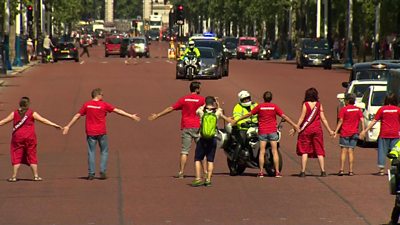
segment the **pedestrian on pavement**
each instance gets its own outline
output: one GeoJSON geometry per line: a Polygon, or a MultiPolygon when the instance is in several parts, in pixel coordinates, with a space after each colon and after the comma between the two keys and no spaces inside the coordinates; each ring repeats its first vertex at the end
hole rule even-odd
{"type": "Polygon", "coordinates": [[[136,121],[140,121],[140,118],[135,114],[131,114],[126,112],[121,109],[116,108],[112,105],[104,101],[103,100],[103,89],[97,88],[91,91],[92,100],[85,102],[77,114],[75,114],[71,121],[64,127],[63,134],[67,134],[72,125],[82,116],[86,116],[86,129],[88,149],[88,180],[93,180],[95,176],[95,160],[96,144],[98,141],[100,148],[101,157],[100,168],[100,179],[107,179],[106,173],[109,148],[108,147],[108,140],[106,128],[106,117],[107,113],[114,112],[118,114],[132,119],[136,121]]]}
{"type": "MultiPolygon", "coordinates": [[[[327,175],[325,170],[325,166],[324,162],[325,152],[323,140],[323,133],[321,125],[321,121],[332,137],[334,135],[334,131],[330,127],[324,113],[323,107],[319,100],[318,91],[314,88],[308,88],[305,93],[305,97],[302,106],[302,111],[298,121],[297,125],[300,129],[298,136],[297,145],[297,150],[296,148],[297,155],[301,156],[301,171],[299,175],[301,178],[306,176],[305,172],[308,158],[318,158],[319,165],[321,170],[321,177],[326,177],[327,175]]],[[[292,134],[296,131],[292,128],[291,132],[292,134]]]]}
{"type": "Polygon", "coordinates": [[[384,104],[382,107],[380,107],[371,123],[360,133],[360,139],[364,139],[367,131],[369,131],[379,120],[381,123],[380,130],[378,140],[378,166],[379,170],[377,175],[385,176],[385,163],[386,155],[395,145],[400,138],[399,134],[400,126],[400,109],[398,106],[398,99],[395,94],[391,93],[385,97],[384,104]]]}
{"type": "Polygon", "coordinates": [[[337,176],[344,176],[344,165],[347,154],[349,159],[349,171],[348,175],[353,177],[354,173],[353,170],[354,154],[354,150],[356,146],[357,142],[359,138],[359,125],[361,122],[362,130],[364,130],[363,115],[361,109],[355,106],[354,106],[356,98],[355,94],[351,93],[345,95],[345,107],[342,108],[339,113],[339,120],[336,128],[334,137],[336,137],[340,130],[340,137],[339,144],[341,148],[340,163],[340,169],[337,176]]]}
{"type": "Polygon", "coordinates": [[[33,58],[34,52],[34,48],[33,43],[31,38],[28,38],[27,41],[27,58],[29,63],[33,58]]]}
{"type": "Polygon", "coordinates": [[[196,145],[194,161],[195,161],[195,178],[193,182],[192,181],[192,186],[199,186],[203,185],[207,186],[211,186],[211,179],[214,167],[214,162],[217,145],[217,141],[216,137],[217,131],[217,123],[219,118],[222,118],[229,123],[233,122],[230,118],[226,117],[223,113],[223,111],[220,107],[216,97],[210,96],[205,97],[205,105],[200,107],[196,110],[196,114],[201,118],[200,133],[200,137],[196,145]],[[206,156],[207,162],[207,173],[203,175],[205,175],[205,182],[201,178],[201,169],[202,165],[201,162],[205,159],[206,156]]]}
{"type": "Polygon", "coordinates": [[[33,181],[40,181],[43,179],[38,175],[37,143],[37,139],[35,131],[35,126],[34,124],[35,120],[54,127],[60,130],[62,127],[55,123],[54,123],[43,117],[29,108],[30,103],[30,99],[27,97],[22,97],[19,103],[19,109],[15,110],[16,111],[10,113],[7,117],[0,121],[0,126],[4,125],[12,121],[13,121],[13,127],[10,152],[11,157],[11,161],[13,168],[13,172],[12,176],[7,180],[10,182],[16,182],[19,168],[21,164],[25,164],[31,167],[33,175],[33,181]]]}
{"type": "Polygon", "coordinates": [[[279,137],[277,128],[277,124],[276,115],[281,117],[291,124],[296,131],[300,131],[298,127],[288,116],[287,117],[277,104],[271,103],[272,99],[272,92],[266,91],[263,95],[264,103],[258,105],[247,114],[239,118],[238,121],[249,117],[253,115],[258,115],[258,121],[259,127],[258,131],[260,143],[259,164],[259,172],[256,176],[261,178],[264,177],[264,168],[265,154],[267,142],[270,142],[272,149],[273,158],[275,169],[275,177],[279,178],[283,177],[278,167],[280,167],[279,163],[278,146],[277,148],[279,137]]]}
{"type": "MultiPolygon", "coordinates": [[[[154,113],[147,119],[151,120],[155,120],[176,110],[181,110],[181,137],[182,147],[180,155],[180,164],[179,171],[176,178],[184,178],[184,171],[187,159],[191,146],[193,139],[196,143],[199,139],[200,117],[196,114],[196,110],[201,106],[204,105],[205,101],[204,97],[200,96],[200,89],[201,83],[197,81],[190,82],[190,94],[180,98],[175,104],[166,108],[162,111],[158,113],[154,113]]],[[[202,168],[206,168],[205,166],[202,168]]]]}
{"type": "Polygon", "coordinates": [[[82,45],[81,45],[83,50],[81,54],[80,55],[81,58],[86,52],[88,58],[90,57],[88,48],[89,46],[88,40],[87,37],[83,37],[82,40],[82,45]]]}

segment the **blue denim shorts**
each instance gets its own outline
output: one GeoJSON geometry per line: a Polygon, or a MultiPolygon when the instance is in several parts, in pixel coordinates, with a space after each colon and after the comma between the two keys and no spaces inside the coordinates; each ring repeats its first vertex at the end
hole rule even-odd
{"type": "Polygon", "coordinates": [[[259,140],[262,141],[278,141],[279,137],[277,132],[273,132],[275,133],[265,134],[259,135],[259,140]]]}
{"type": "Polygon", "coordinates": [[[350,148],[354,149],[356,147],[359,136],[358,134],[355,134],[349,137],[340,137],[339,141],[340,147],[346,148],[350,148]]]}

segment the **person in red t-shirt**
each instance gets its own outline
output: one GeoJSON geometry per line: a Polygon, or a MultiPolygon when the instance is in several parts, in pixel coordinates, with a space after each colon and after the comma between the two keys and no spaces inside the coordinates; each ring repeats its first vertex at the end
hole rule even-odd
{"type": "Polygon", "coordinates": [[[396,106],[398,105],[398,100],[396,95],[392,93],[387,96],[384,101],[384,105],[378,110],[374,118],[364,131],[360,132],[360,139],[364,139],[367,131],[373,127],[377,121],[381,121],[380,131],[378,139],[378,164],[379,170],[377,174],[382,176],[384,175],[386,154],[393,148],[399,139],[400,123],[400,108],[396,106]]]}
{"type": "Polygon", "coordinates": [[[11,161],[13,168],[13,173],[12,177],[7,180],[10,182],[17,182],[17,175],[21,164],[25,164],[31,167],[34,181],[42,181],[42,178],[38,175],[38,171],[37,148],[37,139],[35,131],[35,127],[34,123],[36,120],[44,124],[52,126],[58,129],[63,128],[57,124],[52,122],[41,116],[36,112],[31,110],[29,107],[30,103],[30,99],[27,97],[22,97],[19,103],[19,109],[15,111],[10,113],[6,118],[0,121],[0,126],[4,125],[12,121],[13,121],[13,128],[10,153],[11,157],[11,161]]]}
{"type": "Polygon", "coordinates": [[[140,118],[135,114],[130,114],[120,109],[116,108],[110,104],[103,101],[103,92],[101,88],[96,88],[91,92],[92,99],[84,104],[77,114],[75,114],[71,121],[64,128],[63,134],[67,134],[71,126],[82,116],[86,116],[86,129],[88,148],[88,180],[93,180],[95,175],[95,157],[96,143],[99,142],[101,154],[100,171],[100,179],[107,179],[106,172],[108,156],[108,142],[106,128],[106,117],[107,113],[114,112],[118,114],[132,119],[136,121],[140,121],[140,118]]]}
{"type": "Polygon", "coordinates": [[[267,142],[270,142],[271,145],[275,169],[275,177],[279,178],[283,176],[279,170],[279,161],[278,150],[277,145],[279,137],[277,131],[277,125],[276,116],[280,116],[287,121],[292,125],[294,129],[299,130],[298,126],[287,116],[283,112],[275,103],[271,103],[272,99],[272,92],[266,91],[263,95],[264,103],[258,105],[252,110],[247,114],[239,118],[236,122],[256,114],[258,115],[259,127],[258,131],[259,135],[260,145],[259,162],[259,166],[260,170],[257,176],[260,177],[264,177],[264,166],[266,146],[267,142]]]}
{"type": "Polygon", "coordinates": [[[345,99],[345,107],[342,108],[339,113],[339,120],[336,128],[334,137],[336,137],[340,129],[340,138],[339,142],[341,149],[340,165],[340,169],[337,176],[344,176],[344,163],[346,159],[346,155],[348,154],[349,162],[349,171],[348,176],[354,176],[353,169],[354,154],[353,152],[359,138],[358,132],[359,130],[359,123],[361,123],[362,129],[364,131],[363,115],[360,108],[354,106],[356,98],[355,94],[346,94],[345,99]]]}
{"type": "MultiPolygon", "coordinates": [[[[175,110],[181,110],[182,117],[181,118],[181,127],[182,135],[181,133],[182,148],[180,156],[180,168],[178,174],[175,178],[184,178],[184,171],[187,159],[188,154],[191,147],[192,140],[197,142],[199,138],[200,118],[196,113],[196,110],[201,106],[205,104],[205,98],[199,95],[200,93],[200,87],[201,83],[197,81],[190,82],[190,90],[191,94],[185,96],[180,98],[175,104],[166,108],[162,111],[158,113],[153,113],[148,118],[150,121],[155,120],[161,117],[170,113],[175,110]]],[[[205,162],[202,168],[207,168],[205,162]]]]}

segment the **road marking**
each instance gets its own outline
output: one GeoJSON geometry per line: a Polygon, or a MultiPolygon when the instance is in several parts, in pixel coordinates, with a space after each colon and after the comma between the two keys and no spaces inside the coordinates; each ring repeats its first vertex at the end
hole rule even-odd
{"type": "Polygon", "coordinates": [[[104,61],[100,63],[104,64],[107,64],[109,62],[106,61],[104,61]]]}
{"type": "Polygon", "coordinates": [[[148,64],[152,62],[149,61],[144,62],[148,64]]]}
{"type": "Polygon", "coordinates": [[[85,61],[81,61],[80,63],[81,65],[85,63],[85,61]]]}
{"type": "Polygon", "coordinates": [[[166,60],[167,63],[172,64],[174,63],[169,60],[166,60]]]}

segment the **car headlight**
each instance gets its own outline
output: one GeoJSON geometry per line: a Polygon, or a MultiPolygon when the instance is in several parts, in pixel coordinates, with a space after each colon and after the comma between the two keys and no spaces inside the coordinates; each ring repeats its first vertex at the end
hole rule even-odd
{"type": "Polygon", "coordinates": [[[308,55],[306,54],[302,55],[306,58],[308,58],[308,55]]]}
{"type": "Polygon", "coordinates": [[[371,122],[374,118],[376,116],[373,114],[369,114],[368,118],[371,122]]]}
{"type": "Polygon", "coordinates": [[[327,59],[331,58],[331,55],[326,55],[326,59],[327,59]]]}
{"type": "Polygon", "coordinates": [[[212,64],[211,67],[212,68],[216,68],[218,66],[216,64],[212,64]]]}
{"type": "Polygon", "coordinates": [[[179,63],[178,66],[179,67],[181,68],[185,66],[181,63],[179,63]]]}

